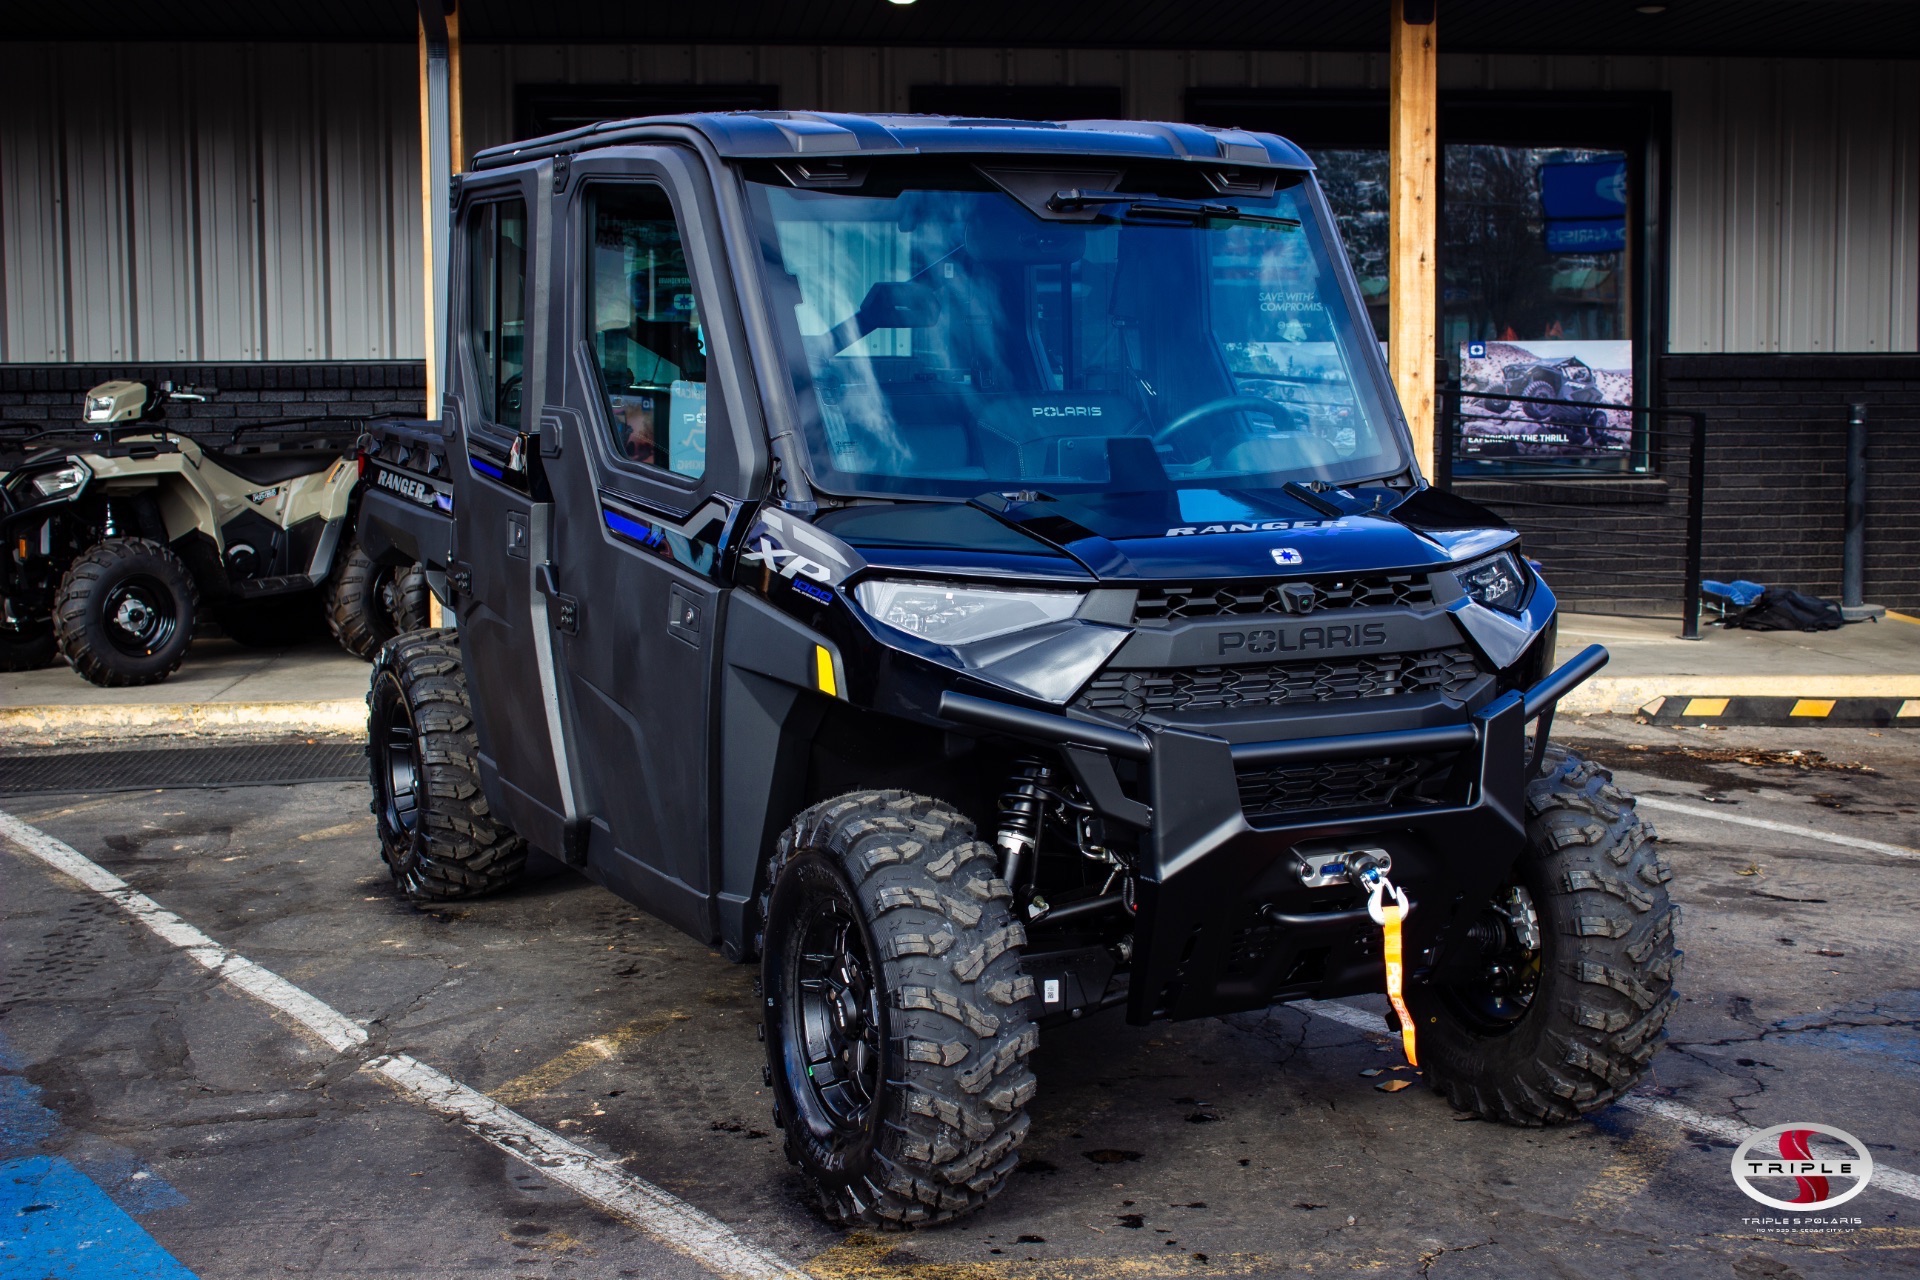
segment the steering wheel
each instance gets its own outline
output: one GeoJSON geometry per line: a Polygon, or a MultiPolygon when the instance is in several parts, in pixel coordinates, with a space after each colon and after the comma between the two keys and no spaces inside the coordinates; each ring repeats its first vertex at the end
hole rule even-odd
{"type": "Polygon", "coordinates": [[[520,408],[520,392],[524,373],[513,373],[501,383],[496,400],[496,412],[501,408],[510,407],[516,410],[520,408]]]}
{"type": "Polygon", "coordinates": [[[1153,434],[1152,440],[1156,445],[1169,442],[1176,434],[1207,418],[1235,410],[1260,412],[1273,419],[1277,425],[1291,422],[1291,415],[1285,406],[1263,397],[1237,395],[1218,398],[1204,402],[1182,413],[1153,434]]]}

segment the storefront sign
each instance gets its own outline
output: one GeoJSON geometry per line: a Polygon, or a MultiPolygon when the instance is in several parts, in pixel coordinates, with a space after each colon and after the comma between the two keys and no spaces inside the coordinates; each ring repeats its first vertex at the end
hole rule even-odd
{"type": "Polygon", "coordinates": [[[1461,346],[1461,421],[1460,456],[1573,459],[1614,457],[1626,454],[1632,444],[1632,411],[1607,407],[1632,402],[1632,342],[1621,340],[1588,341],[1471,341],[1461,346]]]}

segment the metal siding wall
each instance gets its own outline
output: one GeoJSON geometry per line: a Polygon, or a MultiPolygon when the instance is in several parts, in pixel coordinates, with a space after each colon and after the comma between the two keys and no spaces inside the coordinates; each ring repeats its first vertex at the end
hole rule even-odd
{"type": "Polygon", "coordinates": [[[318,360],[418,358],[422,350],[417,113],[414,51],[406,46],[4,45],[5,75],[0,77],[0,361],[318,360]]]}
{"type": "MultiPolygon", "coordinates": [[[[7,45],[0,85],[0,360],[418,359],[422,348],[416,68],[411,46],[7,45]]],[[[1527,55],[1442,55],[1446,88],[1581,90],[1669,89],[1674,105],[1670,348],[1677,352],[1914,350],[1920,338],[1920,83],[1913,63],[1632,58],[1527,55]]],[[[473,45],[466,48],[466,139],[474,150],[511,139],[514,86],[521,83],[775,83],[790,109],[903,110],[917,83],[1119,84],[1130,116],[1178,118],[1188,86],[1384,88],[1384,54],[1146,50],[637,45],[473,45]]]]}

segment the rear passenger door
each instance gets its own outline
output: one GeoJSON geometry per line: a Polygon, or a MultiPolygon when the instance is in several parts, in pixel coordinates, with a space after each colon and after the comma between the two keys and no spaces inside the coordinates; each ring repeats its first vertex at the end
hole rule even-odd
{"type": "Polygon", "coordinates": [[[449,380],[443,411],[453,426],[454,466],[465,470],[454,514],[462,659],[477,709],[481,772],[491,801],[510,825],[543,850],[562,852],[565,802],[555,757],[557,692],[535,573],[550,537],[552,506],[531,456],[537,447],[538,405],[544,396],[545,366],[534,356],[546,337],[535,319],[534,296],[543,288],[541,256],[534,252],[542,213],[529,175],[513,175],[464,188],[451,291],[449,380]]]}
{"type": "Polygon", "coordinates": [[[728,374],[743,368],[732,301],[717,254],[717,215],[693,153],[660,146],[579,157],[556,203],[556,227],[565,226],[568,289],[557,292],[553,331],[568,335],[554,357],[543,463],[565,517],[554,543],[554,578],[573,623],[559,635],[559,648],[584,812],[590,815],[587,853],[589,874],[699,937],[712,937],[714,758],[713,689],[725,601],[720,567],[737,510],[759,481],[762,431],[742,384],[728,374]]]}

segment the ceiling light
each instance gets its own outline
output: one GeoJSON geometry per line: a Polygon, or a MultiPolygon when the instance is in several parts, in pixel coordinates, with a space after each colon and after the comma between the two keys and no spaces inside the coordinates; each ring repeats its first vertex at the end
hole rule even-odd
{"type": "Polygon", "coordinates": [[[890,0],[890,3],[903,6],[913,4],[916,0],[890,0]]]}
{"type": "MultiPolygon", "coordinates": [[[[1656,15],[1664,13],[1667,9],[1667,5],[1659,4],[1636,5],[1636,12],[1645,15],[1656,15]]],[[[895,0],[896,4],[903,0],[895,0]]]]}

